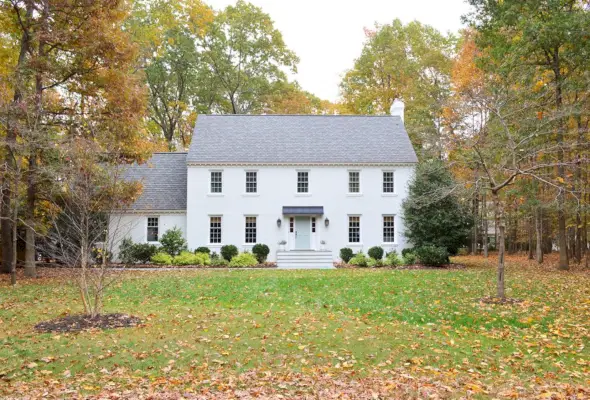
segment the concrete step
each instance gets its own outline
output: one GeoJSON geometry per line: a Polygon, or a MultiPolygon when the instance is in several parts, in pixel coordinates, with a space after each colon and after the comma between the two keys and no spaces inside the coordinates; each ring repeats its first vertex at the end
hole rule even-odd
{"type": "Polygon", "coordinates": [[[277,266],[281,269],[334,269],[332,251],[318,251],[298,250],[296,251],[283,251],[277,252],[277,266]]]}

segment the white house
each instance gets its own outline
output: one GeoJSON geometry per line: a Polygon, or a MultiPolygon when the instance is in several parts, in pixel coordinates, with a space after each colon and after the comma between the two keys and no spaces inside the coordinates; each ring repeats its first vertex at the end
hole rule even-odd
{"type": "Polygon", "coordinates": [[[177,226],[183,231],[191,249],[204,245],[217,253],[223,245],[232,244],[247,252],[256,243],[266,243],[270,248],[269,261],[278,261],[279,267],[329,267],[339,256],[339,249],[345,247],[366,252],[372,246],[382,246],[386,251],[403,249],[406,245],[403,233],[404,227],[401,208],[417,159],[403,124],[403,103],[395,102],[391,116],[238,115],[199,115],[189,153],[156,153],[148,163],[134,166],[128,170],[128,178],[142,180],[144,187],[142,195],[120,221],[135,242],[156,242],[167,229],[177,226]]]}

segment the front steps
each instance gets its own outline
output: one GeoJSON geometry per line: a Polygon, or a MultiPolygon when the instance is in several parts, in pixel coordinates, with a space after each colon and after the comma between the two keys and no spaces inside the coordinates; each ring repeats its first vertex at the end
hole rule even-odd
{"type": "Polygon", "coordinates": [[[315,251],[313,250],[294,250],[290,251],[277,251],[277,265],[279,269],[334,269],[332,252],[328,250],[315,251]]]}

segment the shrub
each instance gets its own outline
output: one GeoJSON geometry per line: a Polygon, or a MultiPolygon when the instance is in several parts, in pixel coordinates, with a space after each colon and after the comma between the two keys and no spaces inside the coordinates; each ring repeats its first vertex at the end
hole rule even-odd
{"type": "Polygon", "coordinates": [[[134,244],[131,238],[124,238],[121,243],[119,247],[119,257],[120,261],[124,264],[131,264],[135,262],[133,255],[133,248],[134,244]]]}
{"type": "Polygon", "coordinates": [[[228,261],[231,261],[233,257],[237,256],[239,252],[236,246],[232,245],[225,245],[221,247],[220,252],[221,256],[228,261]]]}
{"type": "Polygon", "coordinates": [[[449,262],[449,254],[446,248],[441,246],[435,246],[430,245],[426,246],[421,246],[416,249],[416,256],[419,262],[424,265],[431,266],[438,266],[446,264],[449,262]]]}
{"type": "Polygon", "coordinates": [[[387,253],[387,254],[383,263],[386,266],[392,267],[396,267],[402,264],[403,260],[401,260],[399,256],[395,250],[394,251],[387,253]]]}
{"type": "Polygon", "coordinates": [[[382,260],[384,253],[384,252],[383,248],[378,246],[373,246],[375,247],[371,247],[368,252],[369,257],[376,260],[382,260]]]}
{"type": "Polygon", "coordinates": [[[162,265],[172,265],[172,261],[173,261],[172,257],[168,254],[163,252],[159,252],[157,253],[151,257],[151,262],[155,264],[162,265]]]}
{"type": "Polygon", "coordinates": [[[457,255],[462,256],[467,256],[469,253],[469,251],[467,247],[462,247],[458,249],[457,255]]]}
{"type": "Polygon", "coordinates": [[[405,256],[403,258],[403,264],[406,265],[414,265],[416,262],[416,256],[414,253],[408,252],[407,252],[405,256]]]}
{"type": "Polygon", "coordinates": [[[197,253],[195,254],[187,251],[183,251],[178,255],[174,257],[172,261],[174,265],[184,265],[182,266],[191,265],[210,265],[210,258],[208,254],[204,253],[197,253]]]}
{"type": "Polygon", "coordinates": [[[195,253],[201,253],[210,254],[211,252],[211,251],[208,247],[202,246],[200,247],[198,247],[195,251],[195,253]]]}
{"type": "Polygon", "coordinates": [[[160,239],[161,249],[172,256],[176,256],[187,249],[187,243],[182,234],[182,232],[177,226],[172,229],[168,230],[164,233],[160,239]]]}
{"type": "Polygon", "coordinates": [[[270,251],[269,247],[267,245],[263,244],[255,244],[252,249],[252,252],[256,257],[259,263],[261,264],[265,262],[270,251]]]}
{"type": "Polygon", "coordinates": [[[401,253],[401,256],[403,257],[407,256],[405,255],[409,253],[414,253],[414,249],[412,248],[404,248],[401,253]]]}
{"type": "MultiPolygon", "coordinates": [[[[103,262],[103,253],[106,251],[99,247],[93,247],[91,251],[92,253],[92,257],[95,263],[98,264],[102,264],[103,262]]],[[[107,263],[111,261],[112,257],[112,253],[107,250],[106,253],[106,261],[107,263]]]]}
{"type": "Polygon", "coordinates": [[[144,264],[150,261],[152,257],[159,251],[158,246],[153,244],[145,243],[137,243],[132,246],[132,255],[134,262],[144,264]]]}
{"type": "Polygon", "coordinates": [[[258,260],[256,258],[253,254],[248,252],[244,252],[237,255],[233,257],[229,264],[230,267],[252,267],[257,265],[258,264],[258,260]]]}
{"type": "Polygon", "coordinates": [[[382,260],[379,259],[379,260],[372,258],[368,258],[367,262],[367,266],[370,267],[374,268],[377,267],[381,267],[384,265],[382,260]]]}
{"type": "Polygon", "coordinates": [[[368,265],[368,260],[366,256],[365,256],[362,252],[362,251],[355,255],[349,260],[349,264],[361,267],[367,267],[368,265]]]}
{"type": "Polygon", "coordinates": [[[353,256],[354,255],[352,249],[348,248],[344,248],[340,249],[340,257],[344,263],[349,263],[350,260],[353,256]]]}
{"type": "Polygon", "coordinates": [[[227,267],[229,264],[229,263],[226,259],[217,256],[217,257],[211,259],[210,265],[216,267],[223,267],[223,266],[227,267]]]}

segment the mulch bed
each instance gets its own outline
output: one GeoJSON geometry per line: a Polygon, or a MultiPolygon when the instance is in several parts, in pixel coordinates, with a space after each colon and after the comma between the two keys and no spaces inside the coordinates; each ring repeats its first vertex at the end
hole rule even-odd
{"type": "Polygon", "coordinates": [[[40,332],[77,332],[92,329],[110,329],[128,327],[133,327],[139,325],[142,321],[137,317],[125,314],[115,313],[113,314],[104,314],[93,318],[88,315],[74,315],[43,322],[35,325],[35,329],[40,332]]]}
{"type": "Polygon", "coordinates": [[[387,266],[377,267],[361,267],[348,264],[339,263],[335,263],[334,266],[339,269],[364,269],[387,270],[461,270],[466,268],[466,266],[461,264],[450,264],[438,266],[428,266],[416,264],[417,265],[406,265],[394,267],[387,266]]]}
{"type": "Polygon", "coordinates": [[[120,264],[112,264],[111,267],[124,269],[125,268],[132,268],[159,269],[250,269],[255,268],[259,269],[263,268],[268,269],[277,268],[277,264],[268,262],[268,263],[261,264],[251,267],[240,267],[218,266],[189,265],[168,265],[146,264],[134,264],[130,265],[120,264]]]}
{"type": "Polygon", "coordinates": [[[483,297],[485,298],[475,299],[479,302],[486,304],[508,305],[520,304],[521,303],[525,301],[523,299],[513,298],[509,298],[487,297],[483,297]]]}

